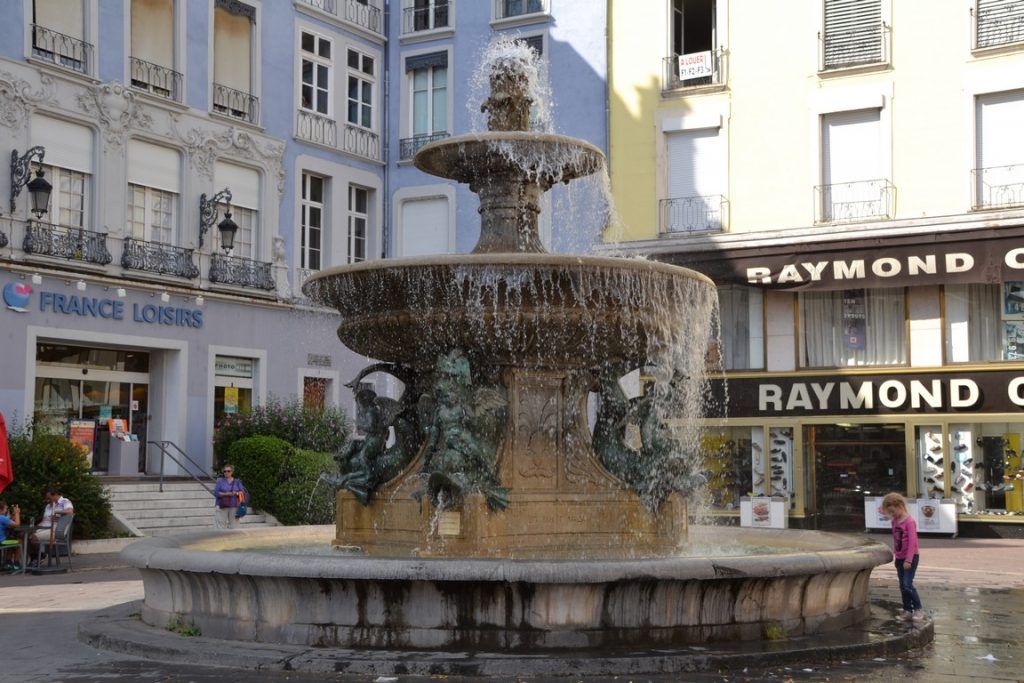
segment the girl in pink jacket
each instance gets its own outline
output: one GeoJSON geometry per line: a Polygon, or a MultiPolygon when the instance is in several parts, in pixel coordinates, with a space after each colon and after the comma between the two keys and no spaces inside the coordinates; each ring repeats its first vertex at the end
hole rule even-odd
{"type": "Polygon", "coordinates": [[[909,514],[905,498],[900,493],[892,492],[886,495],[879,510],[884,515],[891,519],[893,538],[893,550],[901,594],[903,610],[897,618],[902,621],[920,621],[924,619],[921,602],[913,582],[919,562],[919,545],[915,519],[909,514]]]}

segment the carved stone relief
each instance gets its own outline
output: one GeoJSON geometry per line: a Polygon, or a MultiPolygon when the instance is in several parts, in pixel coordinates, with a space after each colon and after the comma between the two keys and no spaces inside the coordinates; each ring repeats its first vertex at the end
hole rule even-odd
{"type": "Polygon", "coordinates": [[[519,375],[515,383],[516,398],[515,407],[516,413],[513,452],[513,487],[525,490],[555,490],[558,486],[557,468],[562,437],[561,420],[561,378],[534,377],[519,375]]]}
{"type": "Polygon", "coordinates": [[[135,93],[118,81],[90,86],[85,92],[78,95],[78,103],[84,111],[95,116],[99,122],[102,133],[108,145],[117,148],[124,146],[131,128],[150,129],[153,125],[152,117],[140,108],[135,93]]]}
{"type": "Polygon", "coordinates": [[[216,131],[206,130],[194,127],[187,130],[182,130],[180,117],[172,116],[171,127],[174,134],[187,148],[191,166],[201,175],[213,181],[215,161],[222,156],[240,157],[260,163],[276,181],[276,186],[279,197],[284,193],[286,178],[283,161],[285,143],[276,141],[262,141],[248,132],[233,126],[226,130],[216,131]]]}
{"type": "Polygon", "coordinates": [[[0,125],[11,128],[20,128],[24,126],[32,110],[39,104],[56,104],[55,85],[54,80],[46,74],[40,74],[41,87],[34,89],[32,84],[8,72],[0,72],[0,125]]]}

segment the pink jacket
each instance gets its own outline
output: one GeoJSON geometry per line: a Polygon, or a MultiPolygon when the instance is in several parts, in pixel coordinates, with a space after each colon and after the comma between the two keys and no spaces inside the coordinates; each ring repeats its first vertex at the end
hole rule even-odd
{"type": "Polygon", "coordinates": [[[899,521],[892,519],[893,545],[893,550],[896,560],[912,561],[915,555],[919,555],[919,548],[917,531],[915,519],[908,514],[899,521]]]}

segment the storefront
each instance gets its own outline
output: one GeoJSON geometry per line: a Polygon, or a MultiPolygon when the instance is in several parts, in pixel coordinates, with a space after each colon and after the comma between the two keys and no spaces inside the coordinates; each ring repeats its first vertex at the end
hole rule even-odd
{"type": "Polygon", "coordinates": [[[954,504],[961,535],[1024,536],[1024,472],[1019,454],[1024,431],[1024,229],[1006,227],[769,247],[663,254],[658,258],[704,271],[720,285],[722,335],[717,351],[726,380],[713,372],[714,405],[725,406],[722,414],[710,415],[705,446],[711,501],[720,515],[735,516],[740,496],[750,493],[788,497],[791,525],[847,531],[866,528],[864,498],[898,490],[912,497],[946,499],[954,504]]]}
{"type": "MultiPolygon", "coordinates": [[[[126,286],[124,281],[107,283],[87,277],[68,279],[63,275],[0,269],[3,304],[0,308],[0,408],[9,424],[30,421],[39,428],[64,434],[81,445],[96,474],[110,472],[111,428],[125,430],[122,439],[139,442],[138,473],[160,471],[158,442],[172,442],[203,467],[212,465],[212,442],[217,426],[225,413],[244,412],[273,398],[284,401],[296,398],[319,405],[338,405],[351,413],[351,396],[340,387],[343,378],[354,376],[365,361],[355,357],[336,340],[336,316],[291,305],[230,294],[176,292],[126,286]]],[[[178,473],[176,464],[164,461],[165,473],[178,473]]]]}

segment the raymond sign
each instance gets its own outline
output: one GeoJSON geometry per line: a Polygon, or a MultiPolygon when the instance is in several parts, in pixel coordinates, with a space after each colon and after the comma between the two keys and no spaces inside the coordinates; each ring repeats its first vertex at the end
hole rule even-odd
{"type": "Polygon", "coordinates": [[[697,78],[708,77],[713,75],[712,55],[711,51],[703,51],[694,53],[678,55],[678,76],[679,80],[684,81],[697,78]]]}

